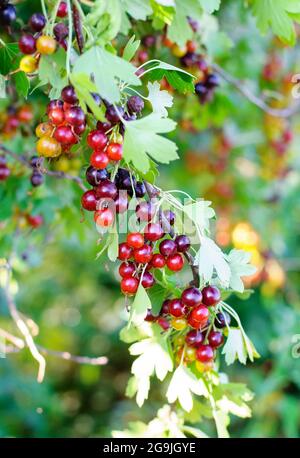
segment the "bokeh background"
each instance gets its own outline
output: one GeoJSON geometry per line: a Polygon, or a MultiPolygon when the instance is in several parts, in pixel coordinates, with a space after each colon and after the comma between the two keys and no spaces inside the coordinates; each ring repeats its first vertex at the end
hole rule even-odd
{"type": "MultiPolygon", "coordinates": [[[[161,168],[158,182],[166,189],[184,189],[194,197],[204,197],[212,201],[218,217],[214,230],[217,241],[225,250],[233,247],[251,250],[253,263],[259,268],[246,286],[254,291],[246,300],[233,295],[229,301],[237,310],[247,331],[261,355],[261,359],[245,367],[238,363],[225,369],[232,380],[245,382],[255,394],[252,419],[233,419],[230,430],[233,437],[300,437],[300,354],[292,353],[297,337],[300,342],[300,177],[300,115],[287,120],[271,117],[246,100],[233,86],[222,81],[211,102],[201,107],[195,95],[175,96],[175,103],[169,114],[179,122],[176,135],[181,159],[171,166],[161,168]]],[[[80,192],[74,185],[48,177],[45,185],[35,192],[33,210],[44,215],[47,225],[41,230],[17,241],[20,255],[14,287],[19,308],[39,325],[38,342],[48,348],[69,351],[74,354],[109,357],[108,365],[100,367],[79,365],[48,356],[45,382],[40,386],[36,381],[36,365],[26,350],[0,360],[0,436],[59,437],[109,436],[112,430],[122,430],[132,421],[149,422],[164,402],[165,385],[154,384],[149,401],[140,409],[124,395],[131,363],[126,344],[120,341],[119,332],[126,320],[123,301],[120,297],[116,267],[102,259],[96,260],[98,235],[91,221],[80,212],[80,192]]],[[[261,37],[258,33],[254,21],[238,2],[226,2],[219,15],[222,28],[232,40],[212,43],[211,53],[221,66],[241,80],[246,80],[251,89],[264,95],[274,107],[284,107],[293,101],[291,76],[299,72],[299,45],[292,49],[283,45],[272,35],[261,37]]],[[[2,257],[12,242],[6,218],[14,219],[11,208],[17,199],[19,208],[28,208],[29,179],[25,182],[17,164],[9,181],[8,194],[0,187],[1,209],[0,232],[2,257]]],[[[20,131],[3,133],[6,144],[14,150],[21,152],[34,145],[26,130],[21,137],[20,131]]],[[[37,120],[40,116],[44,100],[38,92],[28,97],[37,120]]],[[[4,301],[0,294],[0,325],[11,326],[4,301]]],[[[7,121],[9,101],[0,101],[1,123],[7,121]]],[[[161,57],[178,65],[178,59],[162,47],[161,57]]],[[[82,162],[74,159],[70,173],[83,173],[80,169],[82,162]]],[[[204,418],[202,429],[214,435],[214,426],[204,418]]],[[[71,165],[59,164],[61,170],[71,165]]]]}

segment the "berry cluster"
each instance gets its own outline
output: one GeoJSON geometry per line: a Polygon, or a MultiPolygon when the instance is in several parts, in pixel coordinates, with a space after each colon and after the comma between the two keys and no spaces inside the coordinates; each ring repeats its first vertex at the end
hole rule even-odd
{"type": "Polygon", "coordinates": [[[34,115],[33,110],[31,105],[27,104],[18,107],[11,105],[6,109],[5,113],[1,113],[0,118],[0,134],[6,139],[13,137],[16,133],[18,128],[27,126],[33,119],[34,115]]]}
{"type": "Polygon", "coordinates": [[[0,155],[0,182],[3,181],[4,181],[8,178],[10,174],[10,170],[7,165],[6,157],[4,155],[0,155]]]}
{"type": "Polygon", "coordinates": [[[15,6],[11,4],[8,0],[0,0],[0,24],[4,26],[9,26],[15,21],[17,16],[16,14],[16,10],[15,6]]]}
{"type": "MultiPolygon", "coordinates": [[[[32,73],[37,70],[39,58],[40,55],[50,55],[55,52],[58,44],[62,46],[66,49],[67,45],[65,40],[68,34],[68,27],[63,23],[57,23],[54,28],[53,33],[54,31],[55,38],[49,35],[41,34],[46,24],[46,19],[44,15],[40,13],[35,13],[30,17],[28,25],[29,30],[24,32],[19,39],[19,49],[24,55],[20,61],[19,68],[26,73],[32,73]]],[[[57,11],[57,17],[62,18],[67,17],[67,2],[61,1],[57,11]]]]}
{"type": "Polygon", "coordinates": [[[128,198],[135,194],[136,197],[143,197],[146,192],[145,185],[140,182],[125,169],[119,168],[113,181],[110,181],[110,174],[107,168],[110,164],[114,166],[121,161],[123,153],[122,143],[123,143],[124,126],[120,118],[127,120],[135,119],[137,114],[141,112],[144,106],[143,100],[137,96],[133,96],[128,99],[125,112],[124,108],[111,105],[107,105],[105,114],[106,120],[105,122],[98,121],[95,129],[89,132],[87,139],[87,144],[93,151],[90,157],[90,165],[86,172],[86,180],[94,188],[87,191],[83,194],[81,202],[84,209],[90,211],[95,211],[95,220],[97,224],[102,227],[107,227],[113,224],[114,218],[114,213],[107,203],[108,199],[114,201],[115,213],[122,213],[128,209],[128,198]]]}
{"type": "Polygon", "coordinates": [[[163,330],[167,330],[171,328],[176,331],[173,337],[172,342],[176,351],[178,363],[183,359],[187,365],[196,362],[196,369],[201,372],[207,371],[212,369],[216,355],[216,349],[224,343],[224,334],[223,329],[230,325],[230,316],[225,312],[216,312],[215,309],[221,298],[219,289],[214,286],[208,285],[201,290],[195,287],[189,287],[183,291],[180,298],[167,299],[163,303],[159,316],[153,316],[149,310],[145,321],[157,322],[161,326],[163,330]]]}
{"type": "Polygon", "coordinates": [[[63,152],[68,152],[73,145],[79,142],[81,136],[85,130],[86,126],[86,118],[84,112],[78,105],[78,99],[72,85],[64,87],[61,93],[61,99],[53,100],[49,103],[47,109],[48,121],[39,124],[36,129],[36,134],[39,139],[36,146],[37,151],[41,156],[48,157],[57,157],[63,152]]]}

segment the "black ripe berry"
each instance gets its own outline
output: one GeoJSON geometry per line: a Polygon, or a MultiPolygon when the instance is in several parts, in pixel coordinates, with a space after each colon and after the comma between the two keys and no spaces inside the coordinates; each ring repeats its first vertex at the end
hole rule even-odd
{"type": "Polygon", "coordinates": [[[221,329],[227,326],[225,325],[228,325],[229,327],[231,320],[230,315],[226,312],[220,312],[216,314],[216,316],[214,322],[215,327],[221,329]]]}
{"type": "Polygon", "coordinates": [[[6,5],[0,9],[0,23],[3,25],[9,26],[10,25],[16,20],[16,11],[15,7],[11,4],[8,4],[6,5]]]}
{"type": "Polygon", "coordinates": [[[144,106],[144,102],[142,98],[138,96],[132,96],[128,99],[127,106],[129,113],[139,113],[143,110],[144,106]]]}
{"type": "Polygon", "coordinates": [[[36,32],[40,32],[44,27],[46,24],[46,20],[44,15],[40,13],[36,13],[32,15],[29,21],[29,24],[32,30],[36,32]]]}
{"type": "Polygon", "coordinates": [[[92,166],[90,166],[86,171],[86,179],[88,183],[92,186],[97,186],[103,180],[107,179],[109,175],[107,169],[97,169],[92,166]]]}
{"type": "Polygon", "coordinates": [[[37,187],[43,184],[44,180],[43,174],[39,173],[41,172],[34,171],[32,175],[31,174],[31,179],[30,179],[32,186],[37,187]]]}

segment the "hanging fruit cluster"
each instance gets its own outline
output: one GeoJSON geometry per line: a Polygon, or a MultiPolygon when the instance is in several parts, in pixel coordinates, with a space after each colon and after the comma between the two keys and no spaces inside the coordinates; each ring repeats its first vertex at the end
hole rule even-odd
{"type": "Polygon", "coordinates": [[[73,86],[70,85],[63,88],[61,92],[61,99],[53,100],[48,104],[47,111],[48,120],[38,125],[36,129],[36,134],[39,139],[36,146],[37,152],[42,156],[51,158],[59,156],[60,154],[68,152],[73,145],[79,142],[82,135],[86,127],[86,118],[84,112],[78,105],[78,100],[73,86]]]}

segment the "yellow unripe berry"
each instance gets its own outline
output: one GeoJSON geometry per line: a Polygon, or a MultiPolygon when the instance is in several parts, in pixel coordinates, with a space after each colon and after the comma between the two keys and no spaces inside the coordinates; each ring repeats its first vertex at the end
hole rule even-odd
{"type": "Polygon", "coordinates": [[[181,47],[176,44],[173,44],[171,50],[173,55],[177,57],[182,57],[186,54],[187,50],[186,46],[181,47]]]}
{"type": "Polygon", "coordinates": [[[33,73],[36,69],[37,71],[38,63],[36,59],[36,58],[30,55],[25,55],[20,61],[19,67],[21,71],[25,72],[26,73],[33,73]]]}
{"type": "Polygon", "coordinates": [[[196,361],[195,363],[197,371],[202,373],[204,372],[208,372],[212,370],[213,368],[214,363],[211,361],[212,362],[203,363],[197,360],[196,361]]]}
{"type": "Polygon", "coordinates": [[[50,136],[53,130],[53,126],[49,123],[47,122],[42,123],[38,124],[35,130],[35,132],[36,136],[40,138],[44,136],[50,136]]]}
{"type": "Polygon", "coordinates": [[[186,361],[191,362],[195,360],[196,358],[196,348],[190,347],[186,347],[185,351],[185,355],[184,356],[186,361]]]}
{"type": "Polygon", "coordinates": [[[181,335],[182,336],[177,336],[175,340],[174,341],[174,345],[177,347],[182,347],[184,345],[185,341],[185,337],[181,335]]]}
{"type": "Polygon", "coordinates": [[[36,147],[38,154],[45,157],[55,157],[60,155],[61,153],[61,145],[53,138],[48,136],[44,136],[38,140],[36,147]]]}
{"type": "Polygon", "coordinates": [[[39,53],[46,55],[50,55],[54,53],[56,49],[57,43],[56,45],[56,41],[53,37],[45,35],[41,35],[37,40],[36,43],[36,48],[39,53]]]}
{"type": "Polygon", "coordinates": [[[186,328],[187,326],[187,321],[183,318],[173,318],[171,321],[171,325],[174,329],[178,330],[182,330],[186,328]]]}

